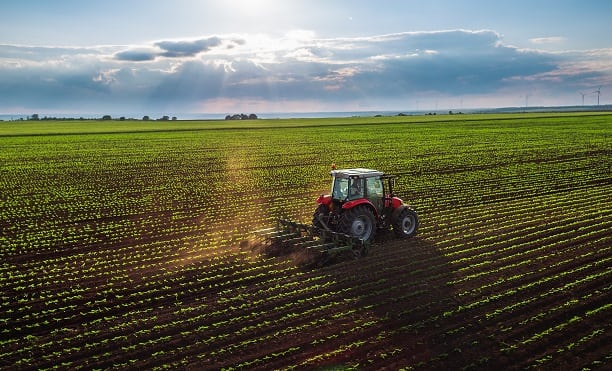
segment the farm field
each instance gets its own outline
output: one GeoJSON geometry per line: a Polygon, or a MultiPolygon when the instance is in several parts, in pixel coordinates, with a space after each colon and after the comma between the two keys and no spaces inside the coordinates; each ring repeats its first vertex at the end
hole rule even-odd
{"type": "Polygon", "coordinates": [[[526,114],[522,115],[471,115],[292,120],[260,120],[242,123],[208,122],[0,122],[0,369],[311,369],[324,367],[350,369],[608,369],[612,363],[612,114],[526,114]],[[403,241],[379,232],[367,258],[356,260],[347,257],[322,267],[304,266],[300,253],[270,254],[250,231],[273,225],[279,215],[310,222],[317,196],[330,190],[330,163],[343,167],[366,167],[398,175],[395,193],[419,212],[419,236],[403,241]]]}

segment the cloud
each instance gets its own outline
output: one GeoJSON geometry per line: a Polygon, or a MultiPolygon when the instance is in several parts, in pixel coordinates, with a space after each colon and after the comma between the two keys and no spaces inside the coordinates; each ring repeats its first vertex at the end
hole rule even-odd
{"type": "Polygon", "coordinates": [[[130,49],[123,51],[119,52],[114,55],[115,59],[122,61],[133,61],[135,62],[150,61],[154,60],[159,54],[159,53],[153,50],[149,49],[130,49]]]}
{"type": "Polygon", "coordinates": [[[7,60],[30,61],[40,61],[55,60],[88,55],[102,55],[111,49],[108,47],[94,47],[90,48],[76,47],[55,47],[33,46],[5,45],[0,45],[0,65],[7,60]]]}
{"type": "MultiPolygon", "coordinates": [[[[159,57],[174,58],[178,58],[193,57],[201,53],[209,51],[213,48],[221,45],[223,41],[218,37],[212,37],[203,39],[180,41],[159,41],[155,43],[150,47],[144,47],[128,49],[115,53],[114,58],[121,61],[131,61],[135,62],[150,61],[154,60],[159,57]]],[[[243,40],[227,40],[228,48],[243,44],[243,40]]]]}
{"type": "Polygon", "coordinates": [[[567,39],[564,37],[554,36],[556,37],[544,37],[528,39],[531,43],[540,45],[545,44],[557,44],[565,42],[567,39]]]}
{"type": "Polygon", "coordinates": [[[179,57],[189,57],[194,56],[199,53],[208,51],[213,47],[219,46],[222,40],[218,37],[211,37],[211,38],[189,41],[163,41],[155,43],[155,45],[164,51],[159,55],[172,58],[179,57]]]}
{"type": "MultiPolygon", "coordinates": [[[[13,107],[47,108],[52,107],[80,107],[95,111],[122,110],[141,111],[151,109],[176,112],[217,111],[216,102],[251,102],[259,102],[261,107],[279,107],[284,110],[311,105],[313,109],[363,107],[378,109],[403,108],[408,102],[434,100],[481,99],[473,105],[487,104],[506,105],[516,102],[521,95],[535,91],[561,104],[576,103],[575,92],[589,86],[612,84],[611,50],[552,52],[520,49],[504,44],[501,36],[493,30],[447,30],[430,32],[411,32],[350,38],[316,38],[314,33],[299,31],[276,39],[266,35],[224,35],[185,40],[161,40],[150,44],[126,46],[94,46],[83,48],[66,48],[0,45],[0,95],[4,97],[0,104],[0,111],[6,112],[13,107]],[[293,107],[282,102],[294,102],[293,107]]],[[[529,100],[536,102],[536,94],[529,100]]]]}

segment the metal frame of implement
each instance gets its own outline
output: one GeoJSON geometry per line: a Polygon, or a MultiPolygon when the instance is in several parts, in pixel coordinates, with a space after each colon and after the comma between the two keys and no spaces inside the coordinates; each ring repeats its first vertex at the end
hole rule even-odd
{"type": "Polygon", "coordinates": [[[370,242],[346,234],[323,229],[316,229],[311,225],[280,218],[277,221],[277,227],[262,229],[255,232],[270,244],[279,244],[283,246],[304,248],[308,251],[316,252],[329,257],[345,252],[351,251],[355,257],[366,256],[370,247],[370,242]]]}

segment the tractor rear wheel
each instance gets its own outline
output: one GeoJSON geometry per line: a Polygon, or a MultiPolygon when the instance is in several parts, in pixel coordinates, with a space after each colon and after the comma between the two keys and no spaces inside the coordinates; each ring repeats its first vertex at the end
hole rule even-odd
{"type": "Polygon", "coordinates": [[[365,241],[372,241],[375,235],[376,229],[375,218],[370,208],[364,205],[359,205],[345,212],[342,219],[339,224],[339,231],[342,233],[347,234],[365,241]]]}
{"type": "Polygon", "coordinates": [[[408,208],[404,208],[393,222],[393,229],[396,235],[396,236],[406,238],[411,237],[415,235],[417,231],[419,222],[417,213],[415,211],[408,208]]]}

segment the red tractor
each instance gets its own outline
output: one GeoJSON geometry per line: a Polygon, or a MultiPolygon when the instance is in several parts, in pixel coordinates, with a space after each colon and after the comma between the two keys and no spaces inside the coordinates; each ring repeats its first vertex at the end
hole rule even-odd
{"type": "Polygon", "coordinates": [[[419,222],[417,213],[400,199],[393,194],[394,176],[388,175],[376,170],[360,168],[337,170],[332,167],[332,187],[330,195],[321,195],[317,200],[318,206],[314,214],[312,223],[315,230],[345,234],[366,242],[372,241],[378,229],[387,230],[390,226],[398,237],[407,238],[416,235],[419,222]]]}
{"type": "Polygon", "coordinates": [[[268,246],[273,248],[300,247],[310,252],[317,252],[322,258],[318,264],[323,264],[332,257],[345,252],[351,252],[356,259],[366,255],[378,229],[386,230],[391,226],[397,236],[407,238],[416,235],[419,222],[417,213],[393,194],[394,177],[375,170],[361,168],[337,170],[332,166],[332,189],[330,195],[321,195],[317,200],[318,206],[313,216],[312,225],[285,219],[279,217],[277,226],[259,230],[255,233],[264,238],[268,246]]]}

